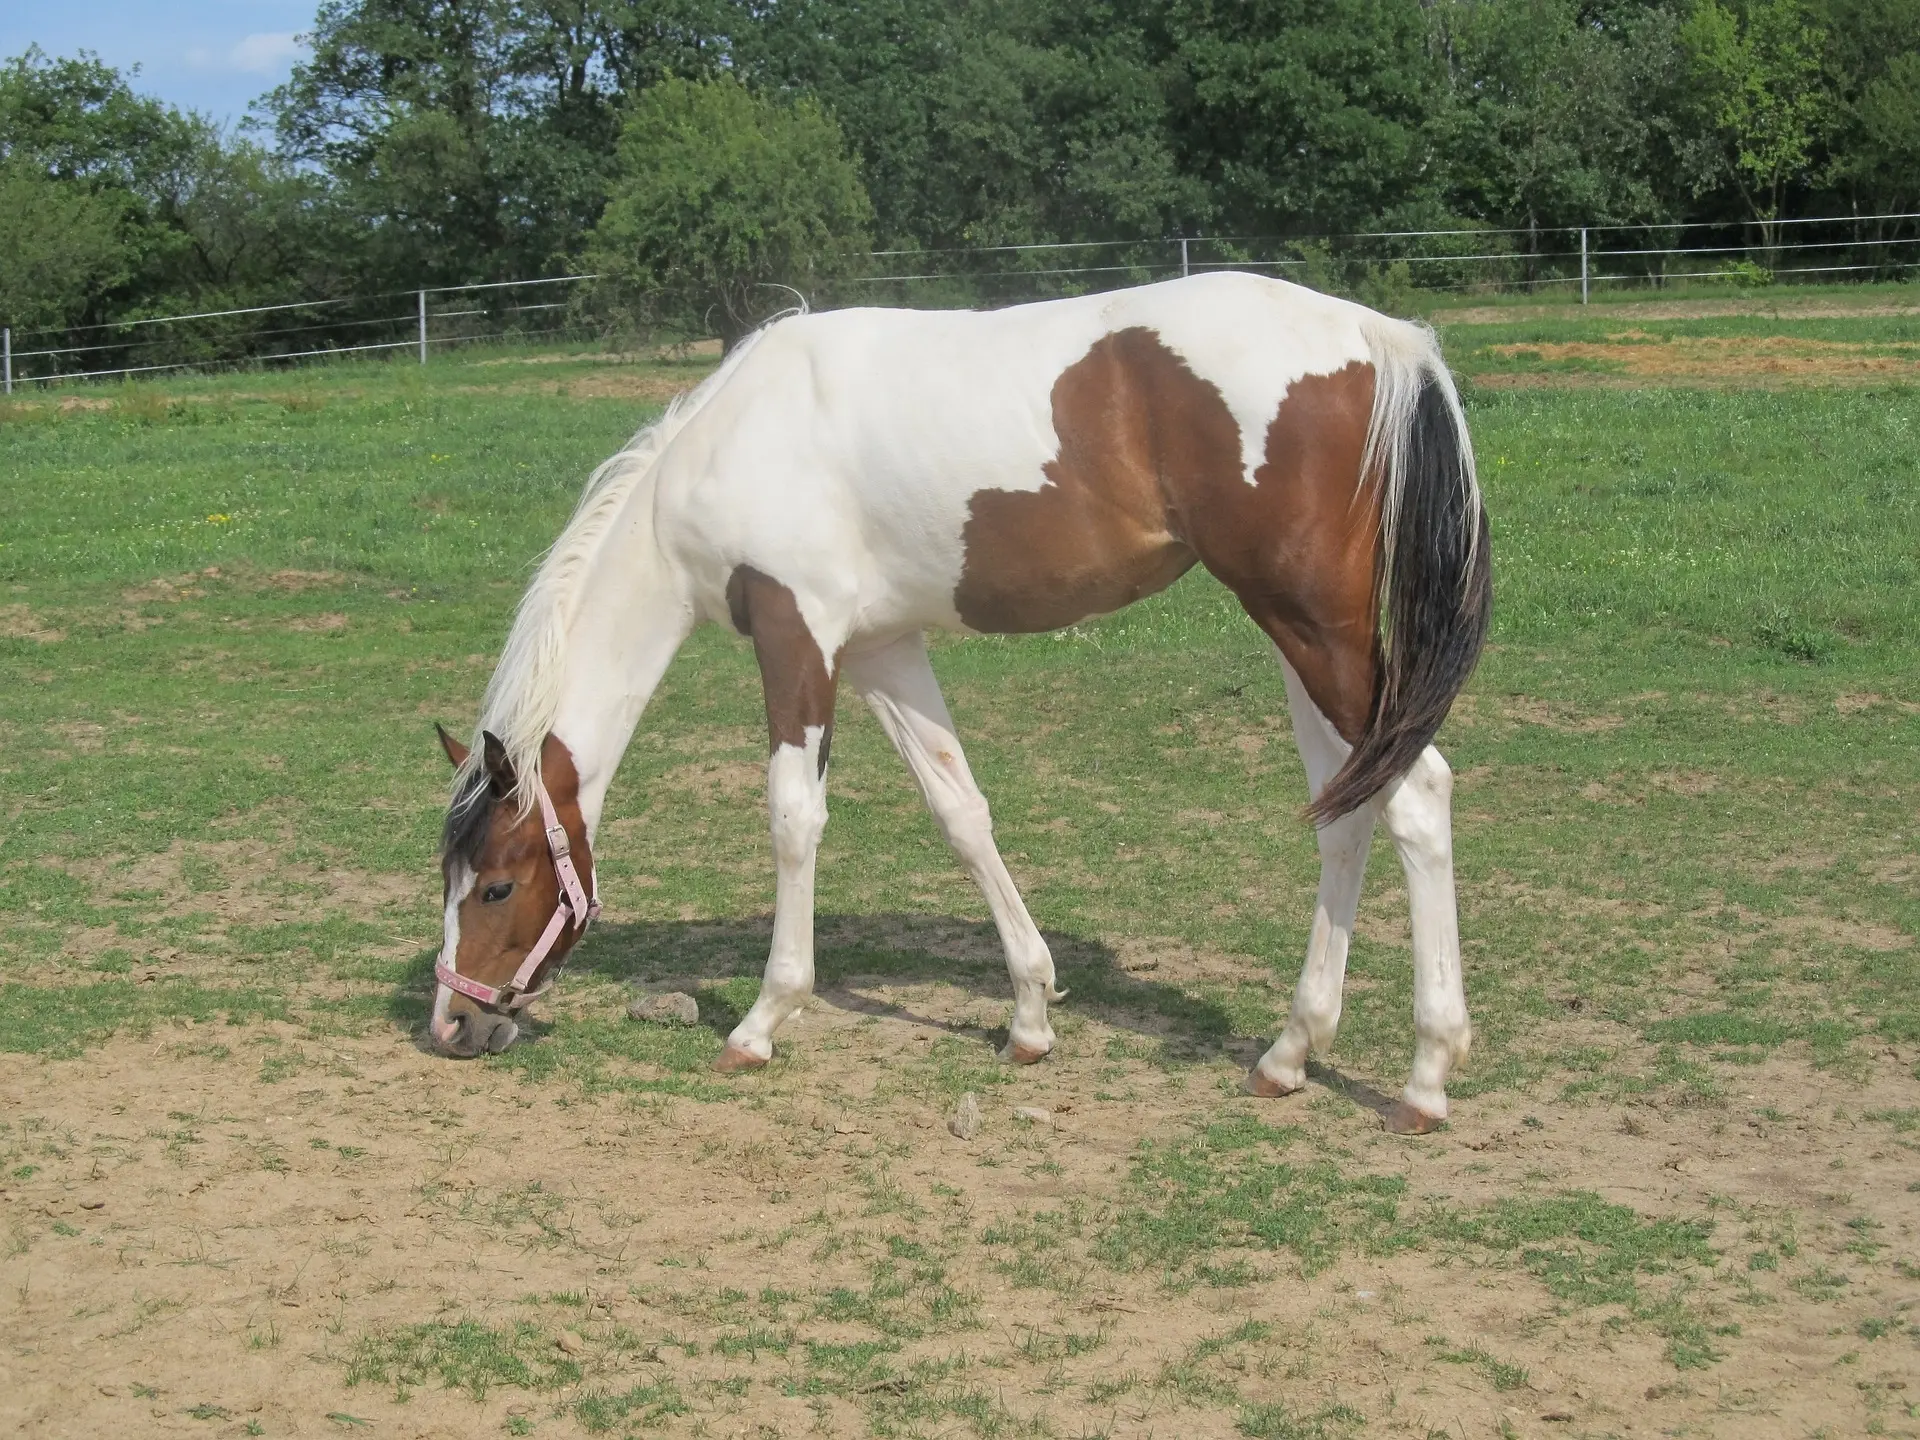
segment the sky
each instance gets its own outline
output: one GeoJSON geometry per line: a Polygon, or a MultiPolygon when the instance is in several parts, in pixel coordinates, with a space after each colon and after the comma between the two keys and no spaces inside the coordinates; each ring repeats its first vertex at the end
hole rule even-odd
{"type": "Polygon", "coordinates": [[[250,102],[285,79],[302,52],[293,37],[311,27],[316,0],[0,0],[0,58],[12,58],[34,44],[56,58],[88,49],[124,73],[139,65],[130,82],[135,90],[234,124],[244,117],[250,102]]]}

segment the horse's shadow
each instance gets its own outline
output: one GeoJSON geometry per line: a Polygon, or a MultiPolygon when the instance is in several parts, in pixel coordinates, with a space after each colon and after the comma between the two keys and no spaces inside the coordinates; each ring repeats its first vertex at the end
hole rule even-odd
{"type": "MultiPolygon", "coordinates": [[[[844,1011],[886,1017],[999,1046],[1005,1038],[1004,1019],[994,1025],[927,1014],[876,990],[942,982],[1011,1009],[1011,988],[996,931],[991,924],[932,914],[821,914],[815,924],[816,996],[844,1011]]],[[[771,915],[736,920],[601,922],[570,958],[568,973],[699,994],[700,1024],[723,1038],[740,1022],[761,975],[771,937],[771,915]]],[[[1200,993],[1129,973],[1106,943],[1070,932],[1043,931],[1073,1013],[1091,1014],[1115,1029],[1130,1032],[1157,1047],[1145,1053],[1163,1061],[1190,1063],[1225,1060],[1250,1067],[1268,1042],[1237,1031],[1226,1007],[1200,993]]],[[[389,996],[389,1017],[422,1045],[434,955],[426,951],[389,996]]],[[[1309,1061],[1308,1076],[1364,1108],[1383,1116],[1394,1101],[1364,1080],[1324,1061],[1309,1061]]],[[[527,1015],[519,1044],[537,1047],[563,1023],[527,1015]]]]}
{"type": "MultiPolygon", "coordinates": [[[[938,1016],[877,991],[940,982],[1010,1008],[1012,990],[995,927],[946,916],[886,913],[820,915],[815,924],[816,995],[837,1009],[901,1020],[958,1035],[995,1034],[978,1020],[938,1016]]],[[[601,922],[570,958],[568,972],[658,988],[696,991],[703,1023],[724,1036],[740,1021],[753,991],[730,981],[760,978],[773,929],[771,915],[736,920],[601,922]]],[[[1070,992],[1068,1006],[1157,1043],[1164,1059],[1193,1060],[1230,1055],[1245,1064],[1258,1055],[1259,1041],[1238,1033],[1222,1004],[1172,983],[1131,975],[1104,942],[1069,932],[1046,931],[1060,986],[1070,992]]],[[[433,965],[430,954],[414,964],[392,994],[389,1012],[395,1022],[417,1032],[423,1024],[433,965]]],[[[552,1027],[537,1020],[522,1027],[525,1039],[537,1043],[552,1027]]]]}

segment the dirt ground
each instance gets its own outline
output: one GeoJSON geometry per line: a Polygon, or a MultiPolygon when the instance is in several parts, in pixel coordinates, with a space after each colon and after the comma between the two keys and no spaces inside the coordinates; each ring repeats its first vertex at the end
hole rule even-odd
{"type": "MultiPolygon", "coordinates": [[[[729,1081],[735,1100],[600,1095],[428,1056],[395,1031],[317,1041],[309,1031],[197,1026],[120,1039],[78,1061],[0,1055],[0,1101],[40,1161],[4,1176],[7,1385],[0,1387],[0,1423],[19,1435],[582,1433],[562,1394],[500,1384],[486,1394],[348,1380],[364,1336],[437,1318],[535,1325],[533,1355],[572,1359],[604,1394],[668,1380],[691,1408],[655,1418],[672,1433],[751,1436],[867,1433],[862,1393],[808,1396],[799,1348],[742,1356],[735,1296],[792,1323],[816,1295],[857,1291],[887,1244],[943,1246],[949,1285],[974,1297],[973,1323],[906,1343],[900,1357],[949,1359],[997,1396],[1010,1434],[1234,1435],[1236,1411],[1205,1402],[1211,1375],[1244,1401],[1282,1401],[1296,1414],[1358,1412],[1368,1434],[1793,1436],[1915,1432],[1907,1402],[1920,1380],[1912,1338],[1862,1342],[1863,1326],[1920,1316],[1920,1281],[1841,1280],[1860,1211],[1879,1217],[1876,1241],[1910,1254],[1920,1216],[1913,1145],[1862,1114],[1910,1098],[1912,1054],[1884,1052],[1866,1077],[1817,1072],[1788,1051],[1740,1071],[1726,1104],[1560,1103],[1547,1091],[1461,1100],[1445,1133],[1406,1141],[1380,1131],[1372,1090],[1332,1069],[1290,1100],[1225,1102],[1261,1119],[1299,1123],[1356,1170],[1404,1177],[1414,1204],[1473,1205],[1532,1190],[1589,1189],[1650,1217],[1713,1214],[1722,1278],[1749,1281],[1742,1239],[1794,1226],[1799,1257],[1833,1292],[1813,1308],[1754,1293],[1715,1367],[1675,1371],[1656,1338],[1609,1307],[1567,1308],[1531,1275],[1433,1249],[1342,1261],[1308,1279],[1284,1252],[1250,1252],[1244,1284],[1182,1288],[1088,1262],[1070,1240],[1080,1221],[1119,1201],[1136,1148],[1218,1115],[1245,1055],[1182,1068],[1113,1059],[1130,1032],[1066,1006],[1057,1057],[981,1092],[983,1127],[970,1141],[949,1134],[946,1115],[891,1083],[951,1037],[984,1048],[1000,1007],[956,986],[855,981],[815,999],[768,1072],[729,1081]],[[999,1263],[978,1237],[1032,1223],[1058,1226],[1065,1273],[1039,1284],[999,1263]],[[253,1084],[260,1054],[285,1075],[253,1084]]],[[[869,1332],[829,1321],[805,1333],[850,1342],[869,1332]]],[[[1585,1021],[1567,1043],[1617,1041],[1585,1021]]],[[[606,984],[573,1005],[622,998],[606,984]]]]}

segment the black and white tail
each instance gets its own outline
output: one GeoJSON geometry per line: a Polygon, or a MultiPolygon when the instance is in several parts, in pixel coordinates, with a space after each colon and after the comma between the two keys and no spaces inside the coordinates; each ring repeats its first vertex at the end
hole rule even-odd
{"type": "Polygon", "coordinates": [[[1363,481],[1380,487],[1382,518],[1376,553],[1375,591],[1382,619],[1373,704],[1364,731],[1345,763],[1308,808],[1311,818],[1323,824],[1358,808],[1407,771],[1431,742],[1476,664],[1488,627],[1491,605],[1490,551],[1486,519],[1461,402],[1430,330],[1381,317],[1370,317],[1365,329],[1375,371],[1375,395],[1362,469],[1363,481]]]}

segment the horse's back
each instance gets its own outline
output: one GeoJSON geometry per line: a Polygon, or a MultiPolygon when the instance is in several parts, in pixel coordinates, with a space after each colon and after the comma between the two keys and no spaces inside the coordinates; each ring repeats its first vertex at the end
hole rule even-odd
{"type": "Polygon", "coordinates": [[[1117,608],[1172,581],[1195,558],[1168,512],[1169,476],[1176,489],[1255,483],[1281,403],[1302,377],[1332,375],[1368,357],[1360,307],[1261,276],[1219,273],[1128,290],[982,312],[855,309],[794,318],[771,327],[674,442],[660,492],[669,543],[693,577],[702,610],[719,620],[726,579],[742,563],[784,580],[836,646],[858,632],[937,626],[1000,631],[1049,629],[1117,608]]]}

